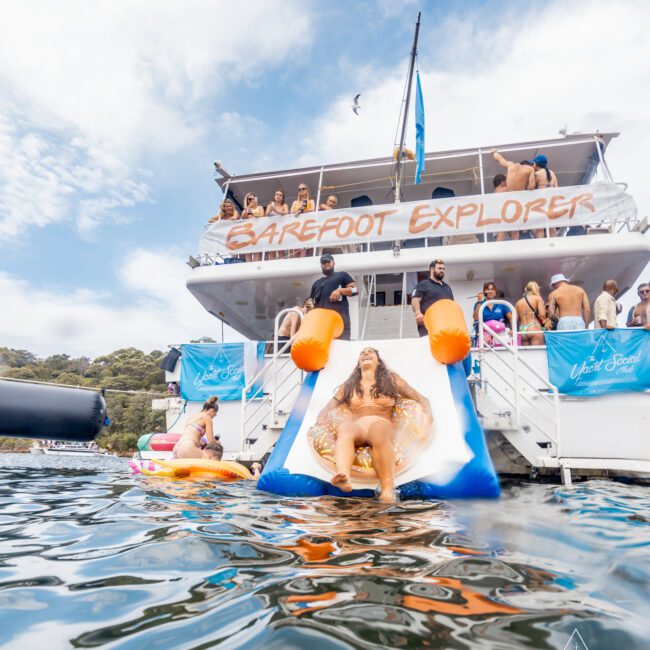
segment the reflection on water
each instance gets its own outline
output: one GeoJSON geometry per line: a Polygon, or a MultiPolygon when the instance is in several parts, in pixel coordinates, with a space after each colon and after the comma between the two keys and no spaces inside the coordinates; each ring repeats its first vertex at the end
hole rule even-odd
{"type": "Polygon", "coordinates": [[[0,641],[11,648],[32,648],[46,641],[49,647],[192,648],[221,646],[231,648],[564,648],[575,629],[589,648],[645,648],[650,634],[647,612],[650,604],[650,504],[647,487],[595,480],[568,488],[555,485],[507,484],[501,501],[405,502],[388,508],[374,501],[336,498],[288,499],[257,492],[251,483],[181,482],[130,476],[125,461],[105,458],[71,459],[3,454],[0,461],[0,610],[3,614],[0,641]]]}

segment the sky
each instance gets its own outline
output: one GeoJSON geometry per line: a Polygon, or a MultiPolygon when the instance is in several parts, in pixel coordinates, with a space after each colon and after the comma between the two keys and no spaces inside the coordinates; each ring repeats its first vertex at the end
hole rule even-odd
{"type": "MultiPolygon", "coordinates": [[[[244,3],[150,0],[5,2],[0,28],[0,346],[27,349],[39,355],[61,353],[94,357],[130,345],[148,351],[208,335],[220,341],[221,325],[186,291],[187,256],[196,253],[204,222],[218,211],[221,194],[214,181],[213,160],[235,174],[388,155],[392,149],[417,11],[423,11],[418,60],[424,94],[427,151],[554,137],[566,124],[569,131],[621,131],[607,153],[614,179],[627,182],[642,215],[649,214],[650,186],[646,181],[645,156],[650,147],[650,39],[646,38],[650,4],[644,1],[449,2],[437,1],[248,0],[244,3]],[[350,111],[351,97],[361,92],[363,109],[359,118],[350,111]]],[[[411,123],[406,145],[415,139],[411,123]]]]}

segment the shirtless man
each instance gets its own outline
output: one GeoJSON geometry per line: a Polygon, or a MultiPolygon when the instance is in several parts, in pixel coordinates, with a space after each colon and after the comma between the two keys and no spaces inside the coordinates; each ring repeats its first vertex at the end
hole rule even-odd
{"type": "MultiPolygon", "coordinates": [[[[506,183],[506,176],[502,174],[496,174],[493,179],[493,185],[495,193],[499,193],[508,191],[506,183]]],[[[507,238],[507,233],[503,231],[496,234],[496,241],[505,241],[507,238]]],[[[510,233],[511,240],[519,240],[519,231],[515,230],[510,233]]]]}
{"type": "MultiPolygon", "coordinates": [[[[278,342],[284,342],[289,341],[297,332],[301,324],[301,320],[299,316],[295,311],[291,311],[284,318],[278,330],[278,342]]],[[[312,310],[314,306],[312,300],[308,298],[304,303],[302,307],[298,305],[294,308],[303,312],[303,315],[312,310]]]]}
{"type": "Polygon", "coordinates": [[[507,169],[506,178],[506,191],[510,191],[531,190],[535,188],[535,174],[531,163],[527,160],[517,163],[505,159],[497,150],[493,150],[493,157],[499,164],[507,169]]]}
{"type": "Polygon", "coordinates": [[[587,295],[583,289],[574,285],[570,285],[568,280],[562,273],[554,275],[551,279],[550,285],[553,290],[549,296],[549,314],[555,314],[560,318],[556,330],[579,330],[586,329],[591,319],[591,311],[587,295]]]}
{"type": "Polygon", "coordinates": [[[650,283],[643,283],[638,287],[637,291],[640,301],[639,303],[631,308],[628,314],[626,326],[629,327],[642,327],[645,329],[650,329],[650,283]]]}

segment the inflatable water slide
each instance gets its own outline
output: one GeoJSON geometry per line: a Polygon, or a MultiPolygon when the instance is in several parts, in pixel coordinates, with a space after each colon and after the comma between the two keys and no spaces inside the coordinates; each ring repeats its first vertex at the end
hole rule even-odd
{"type": "Polygon", "coordinates": [[[334,455],[337,427],[345,416],[342,408],[333,409],[324,421],[317,423],[318,416],[355,368],[361,351],[368,347],[375,348],[391,372],[397,374],[428,400],[433,417],[432,427],[423,425],[421,410],[412,399],[398,399],[393,410],[396,458],[395,479],[401,498],[419,499],[472,497],[493,498],[499,495],[499,484],[472,401],[462,361],[469,353],[470,343],[460,306],[445,299],[428,308],[425,317],[429,338],[373,341],[335,341],[342,330],[342,322],[336,311],[316,309],[307,315],[292,348],[292,357],[298,366],[309,371],[287,423],[258,481],[258,489],[287,496],[373,496],[378,484],[369,448],[356,448],[351,474],[352,492],[343,493],[330,482],[335,472],[334,455]]]}

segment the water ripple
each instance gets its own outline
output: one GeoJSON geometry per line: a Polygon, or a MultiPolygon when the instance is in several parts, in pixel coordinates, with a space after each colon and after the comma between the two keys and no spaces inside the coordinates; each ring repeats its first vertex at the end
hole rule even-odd
{"type": "Polygon", "coordinates": [[[388,507],[374,501],[326,497],[319,499],[278,498],[256,491],[251,483],[219,484],[130,477],[125,462],[109,459],[56,459],[4,454],[0,459],[4,469],[0,487],[0,610],[4,615],[0,638],[7,648],[31,648],[46,640],[48,647],[170,648],[458,648],[563,648],[576,628],[589,648],[645,648],[650,628],[646,612],[650,603],[650,504],[647,487],[596,480],[570,487],[508,483],[501,501],[407,502],[388,507]]]}

